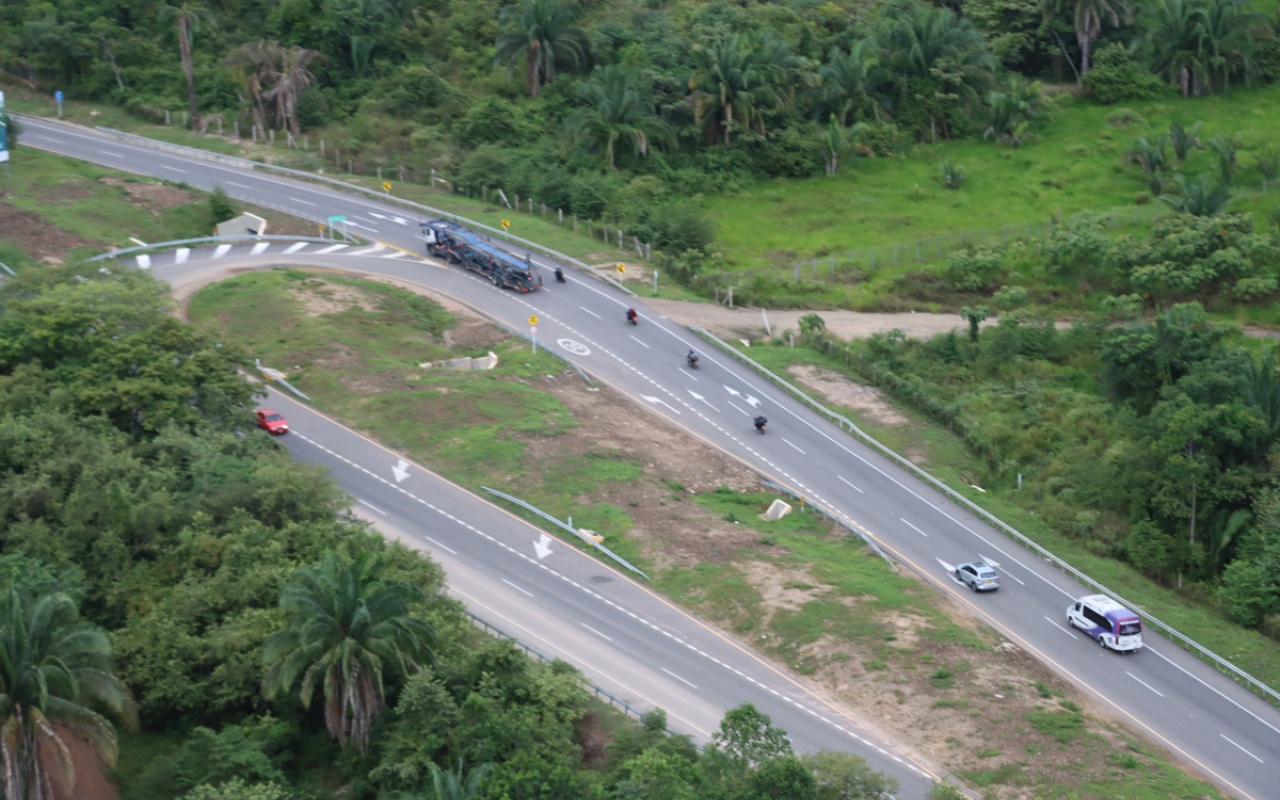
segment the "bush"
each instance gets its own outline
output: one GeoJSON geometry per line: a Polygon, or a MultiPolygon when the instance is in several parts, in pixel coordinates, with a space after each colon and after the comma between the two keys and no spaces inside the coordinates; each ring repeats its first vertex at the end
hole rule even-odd
{"type": "Polygon", "coordinates": [[[1095,55],[1090,69],[1083,79],[1084,85],[1099,102],[1109,104],[1126,101],[1138,101],[1156,99],[1168,93],[1170,87],[1158,77],[1150,72],[1145,65],[1132,56],[1122,44],[1112,43],[1099,48],[1095,55]]]}
{"type": "Polygon", "coordinates": [[[857,150],[859,155],[868,156],[905,156],[911,146],[910,136],[893,124],[876,122],[872,124],[859,137],[860,144],[857,150]]]}
{"type": "Polygon", "coordinates": [[[211,222],[211,227],[235,217],[239,213],[235,206],[226,192],[221,186],[217,186],[209,196],[208,205],[208,210],[211,222]]]}
{"type": "Polygon", "coordinates": [[[1127,108],[1123,108],[1110,113],[1107,118],[1107,123],[1112,126],[1119,127],[1127,127],[1133,125],[1146,125],[1146,121],[1144,117],[1133,109],[1127,108]]]}
{"type": "Polygon", "coordinates": [[[324,95],[319,89],[311,88],[304,92],[298,97],[296,113],[299,126],[304,131],[322,127],[328,124],[330,111],[328,102],[324,95]]]}
{"type": "Polygon", "coordinates": [[[949,162],[944,162],[941,166],[941,173],[938,179],[943,187],[947,189],[956,190],[961,188],[966,176],[963,166],[949,162]]]}
{"type": "Polygon", "coordinates": [[[978,291],[984,289],[998,272],[1002,261],[1002,254],[990,248],[976,248],[972,250],[962,250],[954,252],[949,256],[946,272],[947,277],[955,283],[958,288],[968,291],[978,291]]]}

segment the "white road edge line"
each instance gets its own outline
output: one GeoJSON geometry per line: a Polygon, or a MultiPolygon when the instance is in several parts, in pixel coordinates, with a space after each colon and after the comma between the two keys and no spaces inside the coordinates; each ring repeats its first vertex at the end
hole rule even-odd
{"type": "Polygon", "coordinates": [[[359,503],[368,507],[381,515],[386,516],[386,512],[382,510],[362,499],[357,498],[359,503]]]}
{"type": "Polygon", "coordinates": [[[808,455],[797,446],[792,443],[788,440],[783,437],[779,437],[782,441],[786,443],[794,449],[801,453],[803,455],[808,455]]]}
{"type": "Polygon", "coordinates": [[[159,168],[168,170],[184,174],[187,174],[187,170],[180,169],[178,168],[163,164],[158,165],[159,168]]]}
{"type": "Polygon", "coordinates": [[[732,402],[731,401],[727,401],[729,405],[730,405],[745,415],[750,417],[751,414],[742,409],[732,402]]]}
{"type": "Polygon", "coordinates": [[[661,670],[671,676],[695,689],[699,688],[696,685],[674,673],[662,666],[661,670]]]}
{"type": "Polygon", "coordinates": [[[310,206],[314,207],[318,204],[311,202],[307,201],[294,197],[287,198],[292,201],[297,202],[310,206]]]}
{"type": "Polygon", "coordinates": [[[650,346],[637,338],[633,335],[629,335],[632,339],[643,346],[647,349],[650,349],[650,346]]]}
{"type": "Polygon", "coordinates": [[[612,638],[593,628],[585,623],[580,623],[583,627],[608,641],[613,642],[612,638]]]}
{"type": "Polygon", "coordinates": [[[504,578],[502,581],[510,586],[532,598],[535,596],[526,590],[513,583],[509,581],[504,578]]]}
{"type": "Polygon", "coordinates": [[[584,307],[580,306],[581,310],[585,311],[598,319],[602,319],[602,317],[594,312],[589,310],[584,307]]]}
{"type": "Polygon", "coordinates": [[[1280,734],[1280,729],[1271,724],[1239,703],[1164,655],[1144,643],[1143,649],[1156,655],[1194,679],[1243,711],[1275,732],[1280,734]]]}
{"type": "Polygon", "coordinates": [[[904,519],[900,517],[900,521],[901,521],[909,527],[927,538],[928,534],[916,526],[904,519]]]}
{"type": "Polygon", "coordinates": [[[1265,763],[1263,760],[1241,746],[1223,734],[1220,734],[1224,739],[1260,763],[1265,763]]]}
{"type": "Polygon", "coordinates": [[[848,485],[861,493],[865,493],[860,488],[845,479],[841,476],[837,475],[837,478],[848,485]]]}
{"type": "Polygon", "coordinates": [[[1075,633],[1063,627],[1046,616],[1043,618],[1045,619],[1060,630],[1061,630],[1074,638],[1078,638],[1075,633]]]}
{"type": "Polygon", "coordinates": [[[1130,672],[1126,670],[1125,673],[1148,689],[1155,693],[1162,698],[1166,696],[1162,694],[1162,693],[1155,689],[1144,681],[1138,678],[1130,672]]]}

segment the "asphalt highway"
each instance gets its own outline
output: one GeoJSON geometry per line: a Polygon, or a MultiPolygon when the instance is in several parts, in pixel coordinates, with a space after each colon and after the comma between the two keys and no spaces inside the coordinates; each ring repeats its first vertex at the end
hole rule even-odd
{"type": "MultiPolygon", "coordinates": [[[[1280,712],[1155,633],[1147,631],[1145,649],[1129,657],[1106,651],[1066,625],[1066,606],[1088,592],[1003,534],[964,511],[883,456],[827,423],[821,416],[726,355],[709,349],[694,335],[600,281],[568,270],[569,284],[557,285],[544,268],[545,290],[523,296],[502,291],[464,271],[423,262],[402,251],[420,252],[416,217],[373,199],[342,194],[324,187],[129,145],[80,128],[29,120],[23,143],[90,161],[209,188],[223,184],[236,193],[314,216],[345,215],[381,245],[366,246],[259,244],[176,251],[125,264],[154,269],[159,276],[178,284],[202,271],[288,264],[326,266],[397,278],[453,297],[514,328],[527,328],[530,315],[538,316],[538,337],[603,383],[765,476],[817,502],[868,531],[885,550],[1088,693],[1098,709],[1146,734],[1231,795],[1256,800],[1273,797],[1280,772],[1280,712]],[[958,562],[985,559],[1001,572],[1001,591],[974,597],[950,575],[958,562]],[[767,435],[756,436],[750,418],[761,411],[770,418],[767,435]],[[687,370],[683,356],[692,347],[702,354],[700,370],[687,370]],[[626,325],[622,312],[633,304],[640,312],[640,325],[626,325]]],[[[414,536],[413,514],[385,521],[387,525],[414,536]]],[[[674,673],[693,662],[687,653],[665,667],[674,673]]],[[[694,705],[663,706],[695,713],[694,705]]],[[[807,736],[783,723],[801,743],[807,736]]],[[[343,483],[359,497],[360,485],[343,483]]],[[[582,598],[563,601],[583,608],[582,598]]],[[[644,655],[625,647],[628,658],[644,655]]]]}

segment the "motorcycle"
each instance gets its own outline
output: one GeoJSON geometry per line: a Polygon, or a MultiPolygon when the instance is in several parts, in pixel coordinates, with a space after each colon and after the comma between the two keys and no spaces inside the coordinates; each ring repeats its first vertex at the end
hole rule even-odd
{"type": "Polygon", "coordinates": [[[555,271],[555,277],[557,282],[562,283],[566,282],[563,272],[559,267],[555,271]]]}
{"type": "Polygon", "coordinates": [[[764,417],[758,417],[755,421],[755,427],[759,434],[764,435],[767,422],[764,417]]]}
{"type": "Polygon", "coordinates": [[[687,363],[691,369],[697,369],[698,363],[698,356],[694,355],[695,356],[687,356],[687,363]]]}
{"type": "Polygon", "coordinates": [[[633,325],[637,325],[638,324],[636,312],[633,310],[628,311],[626,316],[629,323],[633,325]]]}

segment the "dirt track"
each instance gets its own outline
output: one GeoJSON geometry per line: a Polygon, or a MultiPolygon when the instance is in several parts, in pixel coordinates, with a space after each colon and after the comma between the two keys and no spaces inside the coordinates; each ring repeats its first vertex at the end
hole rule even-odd
{"type": "MultiPolygon", "coordinates": [[[[842,338],[864,338],[876,333],[898,329],[909,337],[924,338],[953,329],[966,330],[969,324],[959,315],[920,313],[865,313],[841,310],[818,312],[829,331],[842,338]]],[[[730,309],[707,303],[646,298],[644,302],[682,325],[698,325],[726,338],[740,331],[752,330],[763,333],[767,327],[761,309],[730,309]]],[[[799,310],[765,311],[769,328],[775,336],[786,330],[798,331],[798,320],[810,311],[799,310]]],[[[989,320],[983,325],[994,324],[996,320],[989,320]]]]}

